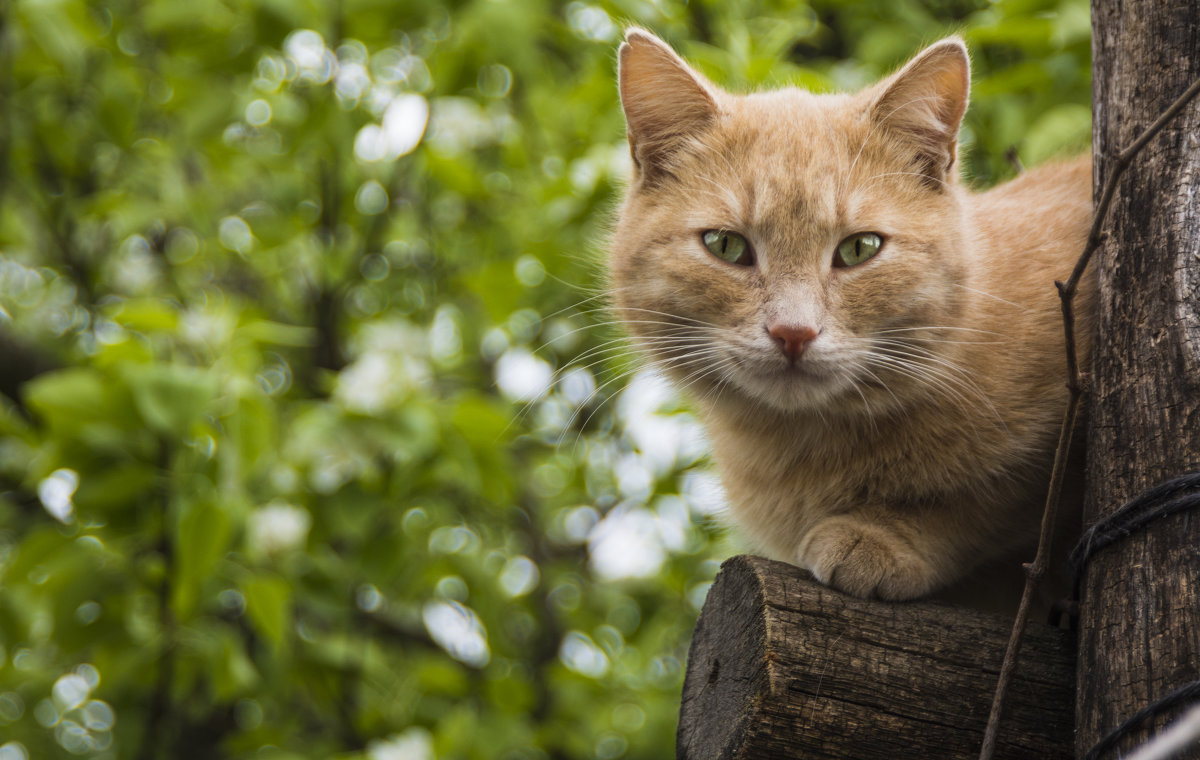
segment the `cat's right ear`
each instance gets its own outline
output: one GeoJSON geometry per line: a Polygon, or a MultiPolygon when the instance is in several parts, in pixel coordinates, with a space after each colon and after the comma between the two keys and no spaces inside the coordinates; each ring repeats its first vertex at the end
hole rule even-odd
{"type": "Polygon", "coordinates": [[[879,85],[872,107],[872,116],[878,126],[902,139],[918,159],[923,172],[938,183],[951,178],[956,158],[957,136],[968,101],[970,74],[970,63],[966,47],[959,37],[949,37],[926,48],[897,73],[879,85]]]}
{"type": "Polygon", "coordinates": [[[626,119],[628,137],[635,167],[640,176],[650,178],[667,169],[668,161],[683,140],[704,130],[717,117],[718,109],[713,86],[691,68],[663,41],[643,29],[632,27],[626,31],[625,42],[620,46],[618,74],[620,96],[626,119]]]}

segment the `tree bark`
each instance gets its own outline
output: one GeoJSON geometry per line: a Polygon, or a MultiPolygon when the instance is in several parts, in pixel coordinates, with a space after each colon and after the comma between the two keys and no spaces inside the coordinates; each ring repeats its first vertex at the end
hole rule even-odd
{"type": "MultiPolygon", "coordinates": [[[[1096,260],[1100,276],[1099,339],[1095,342],[1088,445],[1089,469],[1085,521],[1094,523],[1152,485],[1200,468],[1200,107],[1193,102],[1135,159],[1117,189],[1106,226],[1109,235],[1096,260]]],[[[1081,755],[1129,716],[1200,674],[1200,516],[1183,514],[1161,519],[1093,556],[1082,586],[1078,672],[1077,753],[1081,755]]],[[[1193,0],[1161,0],[1150,4],[1092,0],[1093,28],[1095,188],[1100,189],[1109,169],[1104,160],[1134,140],[1200,73],[1200,4],[1193,0]]],[[[1120,744],[1124,751],[1146,739],[1145,729],[1120,744]]]]}
{"type": "MultiPolygon", "coordinates": [[[[786,760],[797,758],[921,760],[977,757],[1011,623],[1008,618],[926,602],[895,604],[856,599],[819,585],[797,566],[743,555],[726,561],[709,594],[694,633],[687,668],[677,740],[678,760],[786,760]]],[[[998,741],[996,758],[1072,758],[1074,645],[1072,633],[1047,626],[1029,625],[998,741]]]]}

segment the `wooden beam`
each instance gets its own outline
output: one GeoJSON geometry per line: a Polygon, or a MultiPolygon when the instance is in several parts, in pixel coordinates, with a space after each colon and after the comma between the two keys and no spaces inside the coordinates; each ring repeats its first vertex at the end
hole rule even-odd
{"type": "MultiPolygon", "coordinates": [[[[1011,621],[1001,616],[925,602],[889,603],[855,599],[817,584],[797,566],[741,555],[725,562],[710,591],[695,630],[688,661],[677,739],[678,760],[786,760],[797,758],[840,760],[948,760],[977,757],[1011,621]]],[[[1072,758],[1074,645],[1072,633],[1043,625],[1030,625],[999,737],[996,759],[1072,758]]]]}
{"type": "MultiPolygon", "coordinates": [[[[1107,240],[1096,253],[1100,287],[1098,339],[1094,341],[1085,524],[1104,518],[1147,488],[1200,468],[1200,102],[1192,101],[1133,160],[1116,189],[1106,223],[1107,240]]],[[[1093,556],[1082,585],[1078,682],[1079,698],[1077,750],[1081,756],[1127,718],[1200,675],[1200,515],[1185,513],[1159,519],[1093,556]]],[[[1112,0],[1093,0],[1093,146],[1098,159],[1094,176],[1098,189],[1112,170],[1114,158],[1200,76],[1200,2],[1184,0],[1134,4],[1112,0]]],[[[1118,747],[1126,752],[1182,711],[1182,706],[1134,730],[1118,747]]]]}

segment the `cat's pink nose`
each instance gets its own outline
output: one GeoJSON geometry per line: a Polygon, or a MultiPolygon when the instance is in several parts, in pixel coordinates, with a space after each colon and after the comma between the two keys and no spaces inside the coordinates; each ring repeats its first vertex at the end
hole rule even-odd
{"type": "Polygon", "coordinates": [[[792,325],[773,321],[767,328],[768,333],[788,359],[793,360],[798,359],[812,342],[819,335],[819,331],[811,327],[792,325]]]}

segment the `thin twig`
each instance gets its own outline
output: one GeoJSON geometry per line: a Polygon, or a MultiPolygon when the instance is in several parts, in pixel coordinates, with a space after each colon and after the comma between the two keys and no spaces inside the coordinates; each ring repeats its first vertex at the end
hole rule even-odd
{"type": "Polygon", "coordinates": [[[1085,381],[1079,370],[1075,335],[1074,298],[1078,285],[1093,255],[1105,238],[1102,230],[1119,180],[1137,155],[1200,91],[1200,79],[1197,79],[1132,143],[1118,154],[1113,160],[1096,208],[1085,247],[1066,283],[1056,281],[1055,285],[1059,291],[1063,316],[1069,397],[1061,429],[1042,521],[1037,551],[1033,562],[1025,565],[1026,581],[999,676],[980,753],[979,760],[991,760],[994,754],[1001,715],[1021,644],[1034,591],[1046,573],[1065,471],[1080,400],[1085,391],[1085,381]]]}
{"type": "Polygon", "coordinates": [[[1005,157],[1017,174],[1021,174],[1024,172],[1024,168],[1019,156],[1018,148],[1014,145],[1012,145],[1005,151],[1005,157]]]}
{"type": "MultiPolygon", "coordinates": [[[[1077,385],[1071,388],[1067,410],[1064,415],[1041,526],[1037,552],[1032,563],[1025,564],[1026,580],[999,676],[980,753],[980,760],[990,760],[994,753],[999,724],[1008,688],[1016,663],[1028,617],[1034,591],[1044,576],[1048,565],[1052,533],[1056,520],[1062,483],[1076,419],[1081,389],[1077,385]]],[[[1064,319],[1069,319],[1073,327],[1073,316],[1069,316],[1071,300],[1063,299],[1064,319]]],[[[1063,291],[1060,285],[1060,296],[1063,291]]]]}

